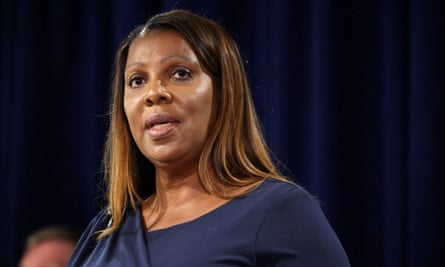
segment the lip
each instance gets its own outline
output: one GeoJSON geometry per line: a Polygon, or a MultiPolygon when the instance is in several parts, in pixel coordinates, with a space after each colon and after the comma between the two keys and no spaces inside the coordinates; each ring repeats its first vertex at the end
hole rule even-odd
{"type": "Polygon", "coordinates": [[[167,113],[157,113],[159,114],[154,114],[149,116],[144,122],[144,124],[145,128],[151,137],[156,138],[161,138],[169,135],[176,128],[179,123],[179,120],[167,113]]]}

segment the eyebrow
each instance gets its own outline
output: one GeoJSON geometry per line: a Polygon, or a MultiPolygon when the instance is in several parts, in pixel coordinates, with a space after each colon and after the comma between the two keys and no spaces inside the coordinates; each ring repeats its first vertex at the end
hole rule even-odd
{"type": "Polygon", "coordinates": [[[146,63],[140,62],[134,62],[130,64],[126,66],[125,65],[125,69],[127,69],[133,66],[141,66],[143,67],[147,65],[146,63]]]}
{"type": "Polygon", "coordinates": [[[171,60],[175,58],[178,58],[183,59],[187,61],[192,62],[191,58],[187,57],[188,56],[178,55],[170,55],[172,56],[168,56],[160,60],[162,61],[159,62],[164,63],[166,61],[171,60]]]}
{"type": "MultiPolygon", "coordinates": [[[[161,59],[160,63],[162,64],[166,62],[167,61],[171,60],[175,58],[179,58],[190,62],[193,62],[192,59],[186,56],[180,55],[172,55],[161,59]]],[[[147,66],[147,64],[143,62],[138,61],[130,64],[125,67],[127,69],[134,66],[139,66],[143,67],[147,66]]]]}

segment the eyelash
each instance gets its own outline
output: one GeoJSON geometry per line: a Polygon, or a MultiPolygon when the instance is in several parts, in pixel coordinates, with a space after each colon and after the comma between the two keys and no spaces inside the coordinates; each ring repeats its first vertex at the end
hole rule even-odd
{"type": "Polygon", "coordinates": [[[141,85],[146,83],[146,81],[143,77],[137,76],[135,77],[133,77],[129,80],[128,85],[132,88],[139,88],[141,85]],[[134,82],[138,82],[138,84],[136,85],[134,85],[134,82]]]}
{"type": "Polygon", "coordinates": [[[177,68],[179,69],[175,69],[171,72],[171,76],[174,80],[181,81],[186,81],[192,79],[192,75],[191,71],[185,68],[177,68]],[[181,77],[175,77],[178,73],[180,76],[181,77]]]}
{"type": "MultiPolygon", "coordinates": [[[[170,78],[174,80],[175,81],[187,81],[192,79],[192,75],[191,71],[185,68],[176,68],[171,71],[170,78]]],[[[147,82],[145,78],[141,76],[134,76],[136,77],[131,77],[128,82],[128,86],[132,88],[138,88],[140,87],[147,82]]]]}

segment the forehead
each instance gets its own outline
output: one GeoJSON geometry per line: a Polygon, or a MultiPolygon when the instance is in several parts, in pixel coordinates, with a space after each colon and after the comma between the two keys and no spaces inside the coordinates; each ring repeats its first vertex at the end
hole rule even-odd
{"type": "Polygon", "coordinates": [[[136,57],[147,56],[151,59],[158,55],[173,54],[196,57],[194,52],[192,48],[185,38],[179,33],[175,31],[171,30],[152,30],[141,36],[136,38],[132,43],[129,48],[128,55],[127,59],[130,60],[136,57]]]}

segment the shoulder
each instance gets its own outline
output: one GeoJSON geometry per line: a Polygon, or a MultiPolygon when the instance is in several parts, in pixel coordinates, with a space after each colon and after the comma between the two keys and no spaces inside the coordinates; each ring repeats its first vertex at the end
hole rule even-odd
{"type": "Polygon", "coordinates": [[[91,219],[87,227],[86,227],[77,243],[70,260],[67,266],[80,266],[82,262],[86,259],[94,248],[96,244],[97,236],[98,231],[105,229],[111,221],[111,217],[109,214],[108,209],[105,208],[98,212],[95,217],[91,219]]]}
{"type": "Polygon", "coordinates": [[[316,202],[314,197],[309,194],[308,191],[299,185],[295,184],[295,183],[283,181],[275,179],[267,179],[254,190],[249,194],[253,196],[258,195],[258,197],[266,199],[268,203],[277,203],[289,200],[290,197],[296,200],[305,201],[316,202]]]}
{"type": "Polygon", "coordinates": [[[107,257],[113,253],[104,253],[111,250],[117,246],[117,239],[124,233],[134,232],[134,227],[128,224],[136,224],[132,221],[136,221],[136,212],[132,208],[127,209],[120,229],[105,237],[99,240],[98,239],[98,233],[111,225],[112,221],[112,217],[108,209],[109,208],[104,208],[93,217],[80,238],[72,255],[68,266],[82,266],[87,265],[84,263],[93,259],[94,257],[99,263],[105,257],[107,257]]]}
{"type": "Polygon", "coordinates": [[[104,208],[98,212],[90,221],[86,228],[84,230],[77,244],[80,246],[83,244],[87,244],[93,242],[97,239],[97,236],[98,232],[105,229],[111,225],[112,219],[112,218],[109,212],[108,208],[104,208]]]}
{"type": "Polygon", "coordinates": [[[102,230],[106,228],[111,224],[112,220],[112,218],[109,212],[108,208],[104,208],[98,212],[90,221],[83,234],[84,236],[87,235],[89,236],[100,230],[102,230]]]}
{"type": "Polygon", "coordinates": [[[259,189],[263,188],[263,194],[267,196],[269,205],[267,212],[262,221],[257,235],[256,244],[256,248],[259,262],[263,262],[274,266],[276,262],[289,263],[285,266],[349,266],[347,257],[334,231],[331,227],[320,206],[317,200],[306,191],[301,186],[276,180],[268,179],[259,189]]]}
{"type": "Polygon", "coordinates": [[[295,220],[301,224],[305,218],[309,218],[309,215],[322,216],[322,212],[319,204],[313,196],[300,186],[294,183],[275,179],[267,179],[244,197],[242,203],[244,209],[248,207],[255,212],[258,220],[265,220],[280,223],[280,221],[291,222],[288,220],[295,220]]]}
{"type": "Polygon", "coordinates": [[[292,224],[292,228],[299,224],[301,226],[307,223],[314,223],[314,221],[324,221],[326,220],[318,202],[309,192],[302,187],[296,184],[273,179],[268,179],[258,188],[258,192],[262,194],[268,206],[268,211],[266,215],[265,220],[271,221],[275,223],[286,224],[292,224]]]}
{"type": "MultiPolygon", "coordinates": [[[[100,231],[110,227],[113,221],[113,218],[108,208],[103,208],[90,222],[86,229],[83,233],[89,236],[93,234],[93,235],[100,231]]],[[[133,222],[138,219],[138,214],[136,210],[130,207],[126,209],[121,225],[120,230],[122,232],[130,232],[134,231],[132,225],[133,222]]],[[[138,209],[140,208],[139,203],[136,208],[138,209]]]]}

